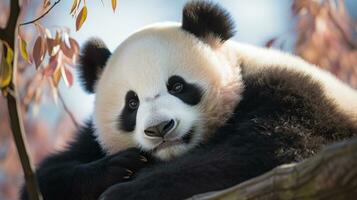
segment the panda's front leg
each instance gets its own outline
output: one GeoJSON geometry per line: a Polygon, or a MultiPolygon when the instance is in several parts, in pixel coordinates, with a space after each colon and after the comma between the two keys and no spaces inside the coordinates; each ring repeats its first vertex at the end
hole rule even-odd
{"type": "Polygon", "coordinates": [[[223,189],[229,187],[265,172],[277,165],[271,158],[271,146],[271,140],[264,140],[260,141],[259,138],[252,140],[250,135],[246,138],[240,137],[234,140],[230,139],[226,142],[218,145],[202,147],[186,155],[171,161],[157,164],[144,169],[132,180],[128,182],[116,184],[110,187],[101,195],[99,199],[104,200],[111,200],[124,199],[128,200],[141,199],[151,200],[158,199],[163,199],[178,200],[188,198],[196,194],[223,189]],[[257,148],[257,139],[261,147],[257,148]]]}
{"type": "Polygon", "coordinates": [[[101,192],[105,191],[109,187],[117,183],[119,183],[131,181],[138,171],[152,163],[150,156],[145,154],[138,149],[134,148],[131,148],[106,157],[99,160],[84,164],[78,165],[75,170],[76,170],[74,178],[75,185],[78,187],[79,196],[81,196],[81,199],[97,199],[101,192]],[[89,182],[91,187],[86,186],[82,187],[84,185],[89,182]],[[89,188],[92,191],[88,191],[89,188]]]}
{"type": "MultiPolygon", "coordinates": [[[[83,154],[73,150],[66,153],[62,152],[51,156],[42,163],[37,171],[37,177],[39,181],[39,185],[44,199],[56,200],[65,199],[69,200],[92,199],[97,199],[101,193],[111,186],[120,182],[127,182],[132,180],[133,178],[141,169],[146,167],[153,162],[149,155],[145,154],[136,148],[131,148],[112,155],[105,156],[99,159],[85,162],[82,160],[86,151],[89,152],[89,149],[84,149],[83,154]]],[[[25,200],[29,199],[24,185],[22,189],[20,199],[25,200]]]]}

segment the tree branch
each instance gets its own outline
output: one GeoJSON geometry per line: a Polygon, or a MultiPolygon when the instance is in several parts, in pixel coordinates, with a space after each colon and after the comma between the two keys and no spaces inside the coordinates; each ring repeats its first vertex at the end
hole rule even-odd
{"type": "Polygon", "coordinates": [[[59,89],[58,87],[57,92],[58,96],[66,113],[68,114],[72,122],[78,130],[79,126],[79,125],[76,120],[74,116],[66,104],[63,97],[62,96],[59,90],[59,89]]]}
{"type": "Polygon", "coordinates": [[[20,22],[19,27],[25,25],[31,24],[41,19],[51,11],[61,0],[57,0],[49,9],[40,16],[37,18],[33,20],[27,22],[21,23],[20,22]]]}
{"type": "Polygon", "coordinates": [[[20,13],[20,7],[18,1],[19,0],[12,0],[14,1],[10,1],[10,14],[9,19],[5,28],[4,29],[0,29],[0,33],[1,39],[7,42],[13,49],[14,37],[14,33],[16,26],[17,20],[20,13]]]}
{"type": "Polygon", "coordinates": [[[220,191],[207,193],[194,196],[189,199],[194,200],[200,199],[211,200],[221,199],[219,200],[238,199],[250,200],[263,199],[269,200],[282,199],[327,199],[336,200],[355,199],[357,196],[357,138],[329,146],[317,155],[302,162],[297,164],[283,165],[274,169],[267,173],[227,189],[220,191]]]}
{"type": "MultiPolygon", "coordinates": [[[[15,80],[16,73],[17,55],[17,51],[15,51],[15,57],[13,63],[11,63],[13,67],[12,73],[12,78],[11,83],[8,89],[11,90],[6,97],[7,99],[8,112],[10,120],[10,125],[16,146],[24,173],[26,184],[27,192],[29,199],[33,200],[37,200],[41,199],[41,198],[35,173],[33,172],[33,168],[29,157],[25,140],[24,130],[21,117],[20,110],[20,106],[17,101],[18,97],[16,93],[15,80]]],[[[2,40],[8,43],[11,49],[15,50],[15,40],[17,32],[16,26],[20,13],[20,8],[18,0],[10,0],[10,14],[8,23],[6,28],[0,30],[2,40]]]]}

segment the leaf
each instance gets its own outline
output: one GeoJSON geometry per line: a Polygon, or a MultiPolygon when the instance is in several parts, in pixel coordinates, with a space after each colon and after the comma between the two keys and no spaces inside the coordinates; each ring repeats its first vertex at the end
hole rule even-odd
{"type": "Polygon", "coordinates": [[[111,0],[112,6],[113,11],[115,12],[117,4],[117,1],[115,0],[111,0]]]}
{"type": "Polygon", "coordinates": [[[68,87],[71,87],[73,84],[73,79],[74,81],[72,73],[66,68],[68,67],[62,66],[61,69],[62,78],[64,79],[65,83],[68,87]]]}
{"type": "Polygon", "coordinates": [[[74,49],[69,48],[63,40],[60,45],[60,47],[64,55],[69,58],[72,59],[74,55],[74,51],[73,51],[74,49]]]}
{"type": "Polygon", "coordinates": [[[34,46],[33,51],[32,53],[36,68],[37,69],[41,64],[44,58],[44,52],[45,54],[44,48],[44,44],[43,39],[39,36],[36,40],[34,46]]]}
{"type": "Polygon", "coordinates": [[[78,0],[73,0],[72,6],[70,12],[70,14],[74,14],[77,9],[77,8],[79,4],[78,5],[78,0]]]}
{"type": "Polygon", "coordinates": [[[50,0],[44,0],[43,5],[44,10],[45,9],[51,5],[51,4],[50,0]]]}
{"type": "Polygon", "coordinates": [[[43,73],[46,76],[52,76],[57,68],[58,68],[58,60],[57,62],[58,57],[57,59],[58,54],[54,55],[56,56],[51,56],[49,60],[49,64],[44,68],[43,73]]]}
{"type": "Polygon", "coordinates": [[[60,80],[61,76],[61,70],[60,68],[62,67],[57,67],[53,74],[53,82],[55,87],[58,87],[58,84],[60,80]]]}
{"type": "Polygon", "coordinates": [[[60,45],[58,44],[56,44],[56,40],[55,39],[47,38],[47,41],[46,39],[48,54],[51,56],[53,56],[57,54],[60,48],[60,45]]]}
{"type": "Polygon", "coordinates": [[[10,65],[12,65],[12,62],[14,57],[14,53],[10,46],[5,43],[7,48],[6,59],[7,63],[10,65]]]}
{"type": "Polygon", "coordinates": [[[76,31],[77,31],[81,28],[87,17],[87,7],[85,6],[84,5],[77,17],[76,22],[76,31]]]}
{"type": "Polygon", "coordinates": [[[19,48],[22,56],[24,60],[27,60],[25,61],[30,62],[29,60],[29,56],[27,50],[27,44],[25,40],[19,35],[19,48]]]}
{"type": "Polygon", "coordinates": [[[75,54],[78,54],[80,49],[79,45],[75,39],[71,38],[69,38],[70,45],[71,49],[73,49],[75,54]]]}
{"type": "Polygon", "coordinates": [[[10,84],[12,75],[12,65],[8,63],[6,58],[5,58],[3,54],[1,55],[0,64],[0,87],[1,89],[6,87],[10,84]]]}

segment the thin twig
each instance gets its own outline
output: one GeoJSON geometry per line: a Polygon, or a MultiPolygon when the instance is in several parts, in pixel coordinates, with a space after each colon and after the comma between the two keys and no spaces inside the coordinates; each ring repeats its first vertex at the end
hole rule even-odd
{"type": "Polygon", "coordinates": [[[70,110],[66,104],[66,103],[59,90],[60,89],[57,89],[57,93],[60,100],[65,111],[69,116],[71,120],[77,129],[80,127],[73,114],[70,110]]]}
{"type": "Polygon", "coordinates": [[[33,20],[19,24],[19,27],[25,25],[31,24],[41,19],[53,9],[61,0],[57,0],[49,9],[40,16],[37,18],[33,20]]]}

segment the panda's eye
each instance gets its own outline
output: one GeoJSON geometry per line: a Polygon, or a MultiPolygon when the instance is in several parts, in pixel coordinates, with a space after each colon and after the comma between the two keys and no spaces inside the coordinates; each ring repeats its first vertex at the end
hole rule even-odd
{"type": "Polygon", "coordinates": [[[197,105],[201,100],[203,93],[201,88],[198,84],[192,83],[187,82],[185,79],[180,76],[176,75],[170,76],[166,84],[168,92],[172,95],[183,101],[185,103],[189,105],[197,105]]]}
{"type": "Polygon", "coordinates": [[[137,95],[134,91],[130,90],[126,95],[126,107],[131,110],[136,110],[139,106],[139,100],[137,95]]]}
{"type": "Polygon", "coordinates": [[[180,82],[177,82],[173,84],[173,85],[169,90],[170,93],[173,94],[177,94],[181,92],[182,92],[182,91],[184,88],[184,84],[180,82]]]}
{"type": "Polygon", "coordinates": [[[133,110],[136,110],[138,108],[139,104],[138,100],[136,99],[130,99],[128,103],[129,108],[133,110]]]}

